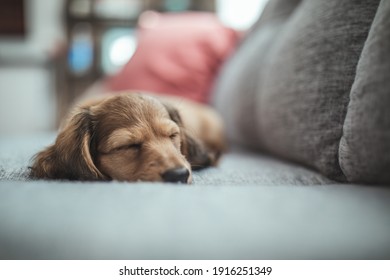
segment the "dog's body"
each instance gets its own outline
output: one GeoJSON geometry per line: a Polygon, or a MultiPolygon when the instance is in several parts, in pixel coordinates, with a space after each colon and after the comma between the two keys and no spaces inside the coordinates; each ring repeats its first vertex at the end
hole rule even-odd
{"type": "Polygon", "coordinates": [[[170,97],[154,96],[132,92],[113,95],[109,97],[85,101],[76,106],[63,125],[54,145],[36,155],[31,171],[31,177],[38,178],[80,180],[156,181],[177,182],[189,183],[193,180],[191,170],[216,165],[220,155],[225,148],[222,124],[217,114],[209,107],[186,100],[170,97]]]}

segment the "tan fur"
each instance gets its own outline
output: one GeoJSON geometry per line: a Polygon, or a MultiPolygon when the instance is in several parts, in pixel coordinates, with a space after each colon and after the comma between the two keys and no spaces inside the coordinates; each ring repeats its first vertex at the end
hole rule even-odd
{"type": "Polygon", "coordinates": [[[89,100],[77,106],[65,121],[54,144],[36,155],[31,170],[31,176],[37,178],[85,180],[156,181],[162,181],[162,173],[177,168],[187,168],[190,172],[187,183],[192,181],[191,170],[216,165],[220,155],[225,149],[222,124],[218,116],[211,108],[188,101],[169,97],[164,98],[137,93],[131,92],[113,95],[102,99],[89,100]]]}

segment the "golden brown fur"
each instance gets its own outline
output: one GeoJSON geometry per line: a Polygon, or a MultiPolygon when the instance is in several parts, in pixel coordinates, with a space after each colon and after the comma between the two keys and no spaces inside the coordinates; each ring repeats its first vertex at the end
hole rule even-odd
{"type": "Polygon", "coordinates": [[[193,180],[191,170],[216,165],[219,157],[225,147],[221,121],[213,110],[205,106],[188,101],[167,97],[153,97],[149,95],[131,92],[114,95],[103,99],[85,102],[74,109],[61,129],[54,144],[36,155],[31,170],[31,176],[35,178],[85,180],[156,181],[183,182],[189,183],[193,180]]]}

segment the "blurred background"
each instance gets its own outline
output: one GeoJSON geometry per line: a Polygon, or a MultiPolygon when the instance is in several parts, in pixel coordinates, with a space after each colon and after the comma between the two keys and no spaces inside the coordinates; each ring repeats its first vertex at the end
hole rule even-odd
{"type": "Polygon", "coordinates": [[[137,47],[136,27],[140,14],[147,10],[154,10],[163,13],[167,12],[204,11],[215,13],[224,24],[238,30],[247,30],[259,16],[267,0],[114,0],[1,0],[0,5],[0,135],[54,130],[71,102],[97,80],[107,75],[113,75],[129,60],[137,47]]]}

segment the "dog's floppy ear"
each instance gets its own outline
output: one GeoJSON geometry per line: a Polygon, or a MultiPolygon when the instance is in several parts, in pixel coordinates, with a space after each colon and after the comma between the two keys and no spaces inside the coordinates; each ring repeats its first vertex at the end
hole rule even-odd
{"type": "Polygon", "coordinates": [[[192,169],[196,170],[208,167],[214,164],[210,154],[205,147],[203,143],[202,143],[193,136],[191,134],[185,127],[181,118],[178,110],[169,104],[164,104],[168,112],[170,117],[173,121],[177,123],[180,128],[181,132],[181,151],[191,165],[192,169]]]}
{"type": "Polygon", "coordinates": [[[205,168],[213,165],[213,161],[210,154],[201,142],[196,139],[195,137],[191,136],[189,132],[184,129],[182,139],[181,150],[183,154],[190,163],[193,170],[197,170],[205,168]]]}
{"type": "Polygon", "coordinates": [[[95,148],[93,142],[93,138],[95,126],[88,108],[78,108],[59,134],[54,145],[51,146],[39,153],[34,157],[30,175],[34,178],[57,179],[82,180],[92,180],[105,179],[105,177],[97,168],[94,163],[93,156],[95,148]]]}

